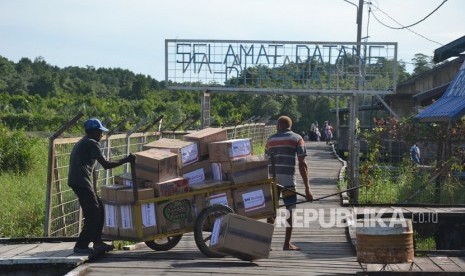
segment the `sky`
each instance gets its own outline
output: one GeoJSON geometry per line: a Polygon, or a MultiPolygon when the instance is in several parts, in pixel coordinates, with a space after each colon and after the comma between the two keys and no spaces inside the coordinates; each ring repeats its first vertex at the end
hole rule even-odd
{"type": "MultiPolygon", "coordinates": [[[[214,39],[247,40],[300,41],[355,42],[357,33],[356,17],[358,0],[160,0],[0,0],[0,55],[17,63],[23,56],[33,60],[37,57],[43,57],[47,63],[63,68],[68,66],[118,68],[127,69],[139,74],[149,75],[158,80],[164,80],[164,53],[165,39],[214,39]]],[[[362,23],[362,37],[367,37],[366,42],[398,42],[398,60],[410,62],[416,53],[422,53],[432,57],[435,49],[465,35],[465,0],[448,0],[430,16],[418,24],[407,29],[394,30],[384,26],[374,18],[391,27],[407,26],[422,20],[445,0],[373,0],[364,4],[362,23]]],[[[407,70],[411,71],[413,67],[407,63],[407,70]]]]}

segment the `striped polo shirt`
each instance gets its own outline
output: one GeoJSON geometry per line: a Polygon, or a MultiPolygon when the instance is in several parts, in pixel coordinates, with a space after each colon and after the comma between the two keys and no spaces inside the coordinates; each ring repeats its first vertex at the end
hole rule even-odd
{"type": "MultiPolygon", "coordinates": [[[[284,129],[286,130],[279,131],[271,136],[269,138],[266,144],[265,153],[269,156],[273,153],[275,157],[275,164],[276,174],[278,178],[282,175],[293,176],[295,175],[296,167],[296,156],[307,156],[307,153],[303,138],[289,129],[284,129]]],[[[272,173],[272,169],[270,164],[270,174],[272,173]]],[[[290,186],[289,184],[284,186],[290,186]]]]}

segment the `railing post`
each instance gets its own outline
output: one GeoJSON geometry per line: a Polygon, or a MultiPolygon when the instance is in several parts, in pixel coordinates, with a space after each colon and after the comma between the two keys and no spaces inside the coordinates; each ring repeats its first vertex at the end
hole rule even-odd
{"type": "Polygon", "coordinates": [[[76,116],[69,121],[49,137],[48,163],[47,179],[46,202],[46,210],[44,226],[44,236],[49,237],[51,233],[51,224],[50,226],[53,205],[52,198],[52,194],[53,190],[52,186],[54,181],[54,171],[56,168],[54,163],[55,149],[55,145],[54,141],[65,131],[75,124],[84,114],[80,111],[76,116]]]}

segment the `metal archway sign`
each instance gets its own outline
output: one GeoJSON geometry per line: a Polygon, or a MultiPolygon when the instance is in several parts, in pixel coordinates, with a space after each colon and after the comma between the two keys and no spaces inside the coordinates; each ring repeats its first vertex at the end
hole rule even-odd
{"type": "Polygon", "coordinates": [[[306,95],[310,93],[336,95],[351,95],[359,93],[370,94],[391,94],[396,87],[397,63],[397,43],[391,42],[372,42],[368,43],[338,42],[273,41],[166,39],[165,44],[165,80],[168,88],[178,90],[196,90],[214,92],[238,92],[260,94],[266,93],[281,94],[306,95]],[[357,80],[357,76],[361,77],[361,89],[354,90],[354,84],[357,80]]]}

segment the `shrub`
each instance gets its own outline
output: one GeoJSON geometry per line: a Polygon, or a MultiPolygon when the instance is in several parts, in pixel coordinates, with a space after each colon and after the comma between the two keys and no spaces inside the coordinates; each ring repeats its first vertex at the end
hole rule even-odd
{"type": "Polygon", "coordinates": [[[37,143],[37,139],[27,137],[25,131],[8,131],[5,127],[0,125],[0,131],[3,135],[0,135],[0,171],[3,172],[24,173],[29,172],[37,159],[33,154],[32,150],[37,143]]]}

